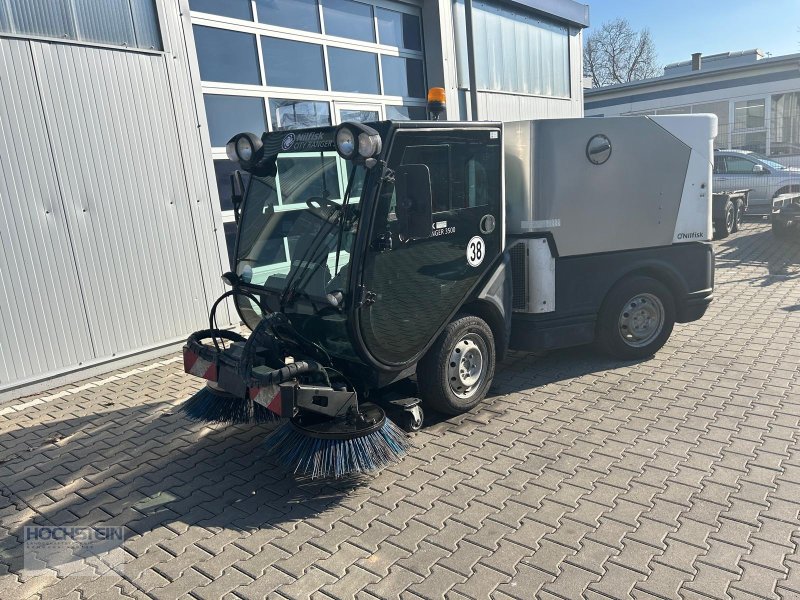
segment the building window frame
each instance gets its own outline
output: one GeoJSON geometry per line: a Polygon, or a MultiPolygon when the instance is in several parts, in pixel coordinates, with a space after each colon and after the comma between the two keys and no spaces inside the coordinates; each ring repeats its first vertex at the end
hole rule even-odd
{"type": "MultiPolygon", "coordinates": [[[[387,0],[362,0],[366,4],[372,5],[372,22],[376,42],[369,42],[326,34],[322,2],[316,2],[320,24],[320,32],[306,31],[266,24],[258,21],[258,8],[255,0],[251,0],[252,20],[244,20],[196,11],[190,11],[191,26],[202,26],[252,34],[256,36],[258,63],[262,85],[201,81],[202,94],[243,96],[259,98],[263,102],[268,131],[274,131],[274,119],[269,100],[303,100],[328,103],[331,125],[339,124],[339,107],[375,107],[379,109],[379,118],[385,118],[387,106],[401,106],[424,110],[426,106],[426,98],[383,94],[385,90],[382,56],[388,56],[421,60],[423,64],[423,91],[427,89],[422,6],[422,1],[406,2],[402,4],[387,0]],[[287,40],[316,44],[322,46],[325,78],[328,90],[317,90],[267,85],[267,66],[264,58],[262,42],[262,37],[275,37],[287,40]],[[375,56],[377,62],[379,89],[377,94],[332,91],[328,48],[338,48],[369,52],[375,56]],[[381,43],[379,27],[379,13],[377,7],[415,16],[419,23],[420,50],[413,50],[381,43]]],[[[224,147],[212,146],[211,153],[213,160],[227,160],[224,147]]],[[[232,210],[222,210],[221,214],[223,223],[234,223],[234,218],[232,210]]]]}

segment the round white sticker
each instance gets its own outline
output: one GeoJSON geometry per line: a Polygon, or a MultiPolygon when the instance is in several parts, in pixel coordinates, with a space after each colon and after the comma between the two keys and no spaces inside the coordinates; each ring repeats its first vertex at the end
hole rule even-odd
{"type": "Polygon", "coordinates": [[[473,267],[479,266],[483,261],[485,254],[485,244],[483,240],[480,236],[473,236],[468,243],[466,253],[468,264],[473,267]]]}

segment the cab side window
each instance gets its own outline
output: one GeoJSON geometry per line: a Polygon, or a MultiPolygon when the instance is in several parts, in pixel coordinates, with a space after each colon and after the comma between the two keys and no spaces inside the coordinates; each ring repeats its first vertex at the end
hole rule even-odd
{"type": "Polygon", "coordinates": [[[401,164],[426,164],[431,172],[433,212],[439,213],[490,205],[490,190],[499,187],[499,168],[496,149],[476,141],[460,139],[433,145],[419,145],[409,146],[404,149],[401,164]]]}
{"type": "Polygon", "coordinates": [[[428,166],[431,176],[432,203],[434,213],[450,210],[451,204],[451,188],[450,184],[451,176],[450,168],[451,162],[451,145],[447,144],[437,145],[419,145],[406,147],[401,161],[402,165],[415,164],[423,164],[428,166]]]}
{"type": "Polygon", "coordinates": [[[725,163],[725,157],[719,156],[715,157],[713,167],[713,174],[723,174],[726,172],[725,163]]]}

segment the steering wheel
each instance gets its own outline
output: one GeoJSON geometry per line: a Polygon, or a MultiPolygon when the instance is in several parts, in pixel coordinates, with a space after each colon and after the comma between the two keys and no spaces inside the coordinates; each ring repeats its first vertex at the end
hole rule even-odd
{"type": "Polygon", "coordinates": [[[335,214],[341,208],[339,204],[328,199],[320,197],[311,197],[305,201],[310,212],[326,221],[330,220],[331,216],[335,214]]]}

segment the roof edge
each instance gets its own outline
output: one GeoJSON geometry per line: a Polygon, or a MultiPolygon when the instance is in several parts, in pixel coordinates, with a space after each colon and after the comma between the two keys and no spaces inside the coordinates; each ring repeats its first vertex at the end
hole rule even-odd
{"type": "Polygon", "coordinates": [[[546,17],[556,18],[581,28],[585,28],[589,27],[589,5],[578,2],[574,0],[500,0],[501,3],[528,10],[532,10],[546,17]]]}
{"type": "Polygon", "coordinates": [[[706,70],[702,70],[668,76],[662,76],[596,88],[590,88],[584,89],[584,96],[595,96],[618,91],[642,88],[686,80],[691,80],[762,68],[800,61],[800,53],[791,54],[761,59],[752,63],[724,68],[718,68],[706,70]]]}

